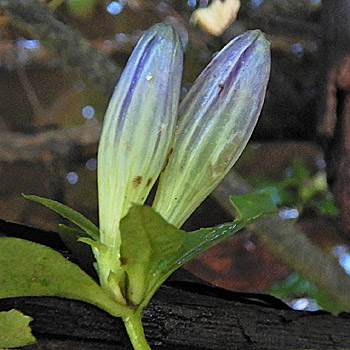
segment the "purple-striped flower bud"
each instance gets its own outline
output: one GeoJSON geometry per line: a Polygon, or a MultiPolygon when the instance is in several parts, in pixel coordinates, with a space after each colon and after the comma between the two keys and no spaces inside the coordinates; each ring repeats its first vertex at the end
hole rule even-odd
{"type": "Polygon", "coordinates": [[[172,27],[159,24],[147,31],[136,46],[116,87],[105,116],[98,154],[98,184],[100,231],[100,239],[102,243],[118,251],[120,243],[119,223],[121,218],[127,213],[132,203],[143,204],[163,167],[173,137],[176,120],[182,72],[182,49],[180,40],[172,27]]]}
{"type": "Polygon", "coordinates": [[[233,40],[219,53],[215,57],[199,76],[179,107],[179,119],[174,142],[169,162],[161,176],[153,207],[159,213],[169,222],[179,228],[195,209],[212,191],[224,177],[236,161],[245,147],[253,131],[262,107],[270,70],[270,57],[269,44],[262,33],[258,30],[247,32],[233,40]]]}

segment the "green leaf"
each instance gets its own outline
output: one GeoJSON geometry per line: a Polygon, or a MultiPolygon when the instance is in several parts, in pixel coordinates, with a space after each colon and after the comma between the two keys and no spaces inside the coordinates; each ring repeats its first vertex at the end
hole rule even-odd
{"type": "Polygon", "coordinates": [[[28,324],[33,320],[31,317],[25,315],[17,310],[13,309],[5,312],[0,312],[0,347],[11,348],[23,346],[35,343],[36,341],[35,337],[31,334],[31,329],[28,324]]]}
{"type": "Polygon", "coordinates": [[[51,209],[65,218],[70,220],[70,221],[78,226],[82,229],[92,238],[97,241],[99,240],[99,229],[88,219],[81,214],[72,209],[67,206],[56,201],[41,197],[33,195],[22,195],[27,199],[35,201],[51,209]]]}
{"type": "Polygon", "coordinates": [[[93,264],[95,260],[90,247],[81,242],[77,240],[83,237],[89,237],[86,233],[79,230],[68,227],[60,223],[58,226],[59,231],[59,235],[63,242],[74,255],[78,262],[81,267],[90,274],[94,273],[93,264]]]}
{"type": "Polygon", "coordinates": [[[277,207],[271,199],[270,194],[266,193],[251,193],[246,195],[238,196],[231,196],[230,199],[237,213],[237,219],[245,221],[245,226],[251,221],[255,220],[263,215],[272,214],[277,212],[277,207]]]}
{"type": "Polygon", "coordinates": [[[121,231],[121,261],[128,276],[128,291],[129,299],[137,305],[142,299],[149,283],[152,283],[154,269],[159,263],[179,250],[184,240],[185,232],[180,230],[169,224],[164,220],[151,207],[145,206],[133,206],[125,217],[121,221],[120,227],[121,231]]]}
{"type": "Polygon", "coordinates": [[[96,282],[78,267],[78,266],[67,260],[57,252],[45,246],[21,239],[13,238],[0,237],[0,298],[18,297],[25,296],[57,296],[80,300],[96,305],[101,308],[116,316],[120,316],[128,312],[126,307],[115,303],[96,282]]]}
{"type": "Polygon", "coordinates": [[[167,255],[163,259],[159,259],[156,265],[154,265],[152,272],[153,278],[150,284],[141,307],[145,307],[154,293],[170,274],[202,252],[226,239],[254,221],[265,215],[276,213],[277,209],[267,193],[254,193],[241,196],[232,196],[230,200],[234,203],[238,216],[234,221],[210,228],[203,228],[199,230],[191,232],[185,234],[185,238],[181,247],[176,252],[171,255],[167,255]]]}

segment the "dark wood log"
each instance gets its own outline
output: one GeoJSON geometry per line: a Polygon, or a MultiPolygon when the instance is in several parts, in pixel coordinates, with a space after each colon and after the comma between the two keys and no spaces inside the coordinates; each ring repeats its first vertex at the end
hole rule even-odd
{"type": "Polygon", "coordinates": [[[341,228],[349,235],[350,231],[350,25],[350,0],[323,0],[322,5],[323,41],[323,51],[320,56],[323,67],[321,81],[323,88],[321,102],[321,118],[319,126],[319,132],[323,137],[325,142],[328,178],[336,201],[340,211],[339,216],[341,228]]]}
{"type": "MultiPolygon", "coordinates": [[[[336,349],[350,347],[350,314],[342,313],[337,317],[325,312],[304,312],[292,310],[282,302],[271,296],[260,294],[232,292],[211,285],[180,269],[162,286],[146,309],[143,320],[146,336],[153,349],[163,350],[188,349],[215,350],[228,349],[294,349],[299,348],[336,349]]],[[[83,302],[54,297],[27,297],[0,300],[0,312],[15,308],[34,318],[31,326],[38,343],[24,348],[28,350],[67,350],[85,350],[132,349],[121,320],[113,317],[94,306],[83,302]]],[[[71,259],[60,239],[55,233],[0,220],[0,235],[29,239],[39,243],[46,243],[53,248],[58,249],[71,259]]]]}
{"type": "MultiPolygon", "coordinates": [[[[350,348],[350,314],[342,314],[338,317],[324,312],[303,312],[291,310],[277,302],[262,299],[257,295],[255,299],[251,295],[230,292],[201,283],[181,281],[170,282],[160,289],[147,308],[143,319],[146,336],[152,348],[161,350],[184,349],[218,350],[227,349],[268,349],[272,350],[305,348],[322,349],[350,348]]],[[[29,298],[4,299],[0,301],[0,310],[16,308],[33,317],[32,330],[38,340],[36,344],[26,347],[27,350],[65,349],[80,350],[132,349],[120,319],[114,318],[105,312],[91,305],[76,301],[57,298],[46,298],[33,297],[29,298]]]]}

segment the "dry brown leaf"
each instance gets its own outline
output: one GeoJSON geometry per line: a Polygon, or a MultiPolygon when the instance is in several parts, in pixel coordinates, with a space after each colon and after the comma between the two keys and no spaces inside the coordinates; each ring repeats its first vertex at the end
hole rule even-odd
{"type": "Polygon", "coordinates": [[[192,24],[198,24],[202,29],[211,34],[217,36],[221,35],[224,31],[231,23],[235,21],[237,15],[240,8],[240,0],[227,0],[223,1],[219,0],[213,0],[209,6],[205,8],[200,8],[194,11],[190,20],[192,24]]]}

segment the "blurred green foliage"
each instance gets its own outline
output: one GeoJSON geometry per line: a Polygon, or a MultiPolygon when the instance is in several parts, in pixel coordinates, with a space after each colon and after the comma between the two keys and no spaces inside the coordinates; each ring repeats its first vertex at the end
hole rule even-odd
{"type": "MultiPolygon", "coordinates": [[[[326,175],[325,171],[321,170],[313,173],[307,163],[302,159],[293,159],[284,179],[277,181],[261,178],[253,178],[250,182],[259,191],[269,193],[274,203],[279,206],[293,207],[298,209],[300,215],[308,209],[313,211],[315,215],[319,215],[336,216],[338,212],[331,194],[328,189],[326,175]]],[[[331,299],[317,287],[297,273],[293,271],[286,279],[281,282],[276,284],[264,292],[285,300],[292,298],[309,298],[314,300],[320,308],[327,310],[333,310],[334,306],[331,299]]]]}
{"type": "Polygon", "coordinates": [[[301,277],[297,272],[292,272],[286,279],[281,282],[276,284],[265,291],[267,293],[284,300],[292,298],[306,298],[313,299],[320,308],[326,310],[331,311],[337,309],[338,305],[331,300],[325,293],[313,284],[307,280],[301,277]]]}
{"type": "Polygon", "coordinates": [[[281,206],[296,207],[301,215],[305,209],[312,209],[316,214],[321,215],[336,216],[338,212],[331,194],[328,190],[326,175],[324,171],[320,170],[316,174],[312,174],[310,169],[304,160],[300,159],[294,159],[287,175],[281,181],[276,181],[257,177],[250,180],[250,182],[254,188],[262,192],[270,193],[272,199],[276,205],[281,206]]]}
{"type": "Polygon", "coordinates": [[[69,10],[74,16],[79,17],[87,17],[93,14],[94,11],[98,3],[98,0],[66,0],[66,4],[69,10]]]}

